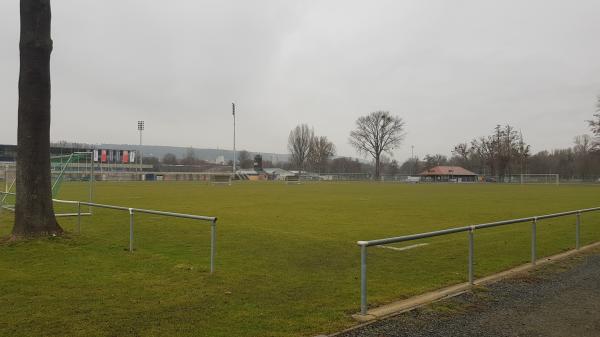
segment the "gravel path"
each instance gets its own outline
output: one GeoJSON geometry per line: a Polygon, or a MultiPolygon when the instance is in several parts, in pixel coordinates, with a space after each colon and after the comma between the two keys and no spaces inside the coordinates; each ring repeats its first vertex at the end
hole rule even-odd
{"type": "Polygon", "coordinates": [[[341,334],[335,337],[397,337],[475,336],[526,337],[532,336],[555,337],[600,337],[600,248],[586,254],[543,267],[539,270],[507,280],[443,301],[341,334]]]}

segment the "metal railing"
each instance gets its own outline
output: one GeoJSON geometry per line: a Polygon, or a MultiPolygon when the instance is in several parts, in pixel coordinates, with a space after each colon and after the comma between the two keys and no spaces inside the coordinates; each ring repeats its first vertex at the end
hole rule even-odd
{"type": "MultiPolygon", "coordinates": [[[[85,206],[124,211],[128,212],[129,216],[130,233],[129,234],[129,251],[134,252],[134,213],[140,213],[171,217],[190,219],[210,222],[211,226],[210,262],[210,273],[214,273],[215,267],[216,243],[216,227],[217,217],[195,215],[180,213],[153,210],[102,204],[80,201],[53,199],[54,202],[59,203],[73,205],[77,206],[77,213],[69,213],[70,215],[77,216],[77,232],[81,234],[81,217],[84,215],[89,214],[81,212],[81,205],[85,206]]],[[[17,195],[14,193],[0,192],[0,194],[17,195]]]]}
{"type": "Polygon", "coordinates": [[[513,224],[531,222],[532,229],[531,242],[531,261],[532,265],[536,265],[537,257],[536,251],[537,245],[537,223],[541,220],[568,216],[571,215],[576,215],[575,228],[575,249],[580,250],[580,236],[581,214],[587,212],[600,211],[600,207],[596,207],[558,213],[494,222],[454,228],[418,234],[365,241],[358,241],[361,251],[361,292],[360,315],[366,315],[368,310],[367,295],[367,248],[373,246],[378,246],[421,239],[446,235],[464,232],[468,233],[469,246],[468,261],[468,281],[470,285],[474,285],[474,233],[476,230],[513,224]]]}

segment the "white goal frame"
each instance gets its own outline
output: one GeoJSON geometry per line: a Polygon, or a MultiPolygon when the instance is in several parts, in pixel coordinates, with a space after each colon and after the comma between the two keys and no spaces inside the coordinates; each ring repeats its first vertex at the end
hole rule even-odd
{"type": "Polygon", "coordinates": [[[215,174],[211,176],[210,181],[210,185],[224,185],[231,186],[233,178],[231,174],[215,174]]]}
{"type": "Polygon", "coordinates": [[[525,184],[550,184],[559,185],[560,181],[559,174],[522,174],[516,175],[511,176],[511,181],[514,176],[518,180],[514,183],[525,184]]]}
{"type": "MultiPolygon", "coordinates": [[[[61,185],[63,179],[67,176],[71,176],[74,174],[83,176],[88,175],[88,183],[87,200],[81,200],[93,204],[95,184],[95,170],[93,156],[93,152],[75,152],[67,155],[52,156],[51,159],[58,159],[65,158],[65,162],[58,165],[51,165],[52,187],[53,198],[57,197],[55,190],[61,185]],[[72,162],[72,158],[85,157],[85,162],[72,162]]],[[[14,205],[5,203],[9,195],[14,196],[16,185],[16,162],[2,164],[4,171],[2,174],[4,182],[3,194],[0,197],[0,208],[5,209],[10,211],[14,211],[14,205]],[[9,175],[9,171],[14,174],[9,175]]],[[[59,217],[83,215],[92,215],[92,207],[88,205],[88,212],[68,213],[55,213],[55,216],[59,217]]]]}

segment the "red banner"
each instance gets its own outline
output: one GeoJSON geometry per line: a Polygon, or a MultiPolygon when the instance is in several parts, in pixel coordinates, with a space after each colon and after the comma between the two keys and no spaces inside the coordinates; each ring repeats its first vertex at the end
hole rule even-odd
{"type": "Polygon", "coordinates": [[[107,160],[107,154],[106,150],[102,150],[101,153],[101,160],[102,162],[106,162],[107,160]]]}
{"type": "Polygon", "coordinates": [[[123,151],[122,160],[123,163],[128,163],[129,161],[129,152],[127,151],[123,151]]]}

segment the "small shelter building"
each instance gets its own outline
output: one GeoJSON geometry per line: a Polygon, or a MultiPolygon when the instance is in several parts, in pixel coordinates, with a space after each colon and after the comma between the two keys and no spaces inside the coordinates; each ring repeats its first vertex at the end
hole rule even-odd
{"type": "Polygon", "coordinates": [[[478,175],[468,170],[458,166],[436,166],[420,173],[421,181],[426,182],[476,182],[478,175]]]}

